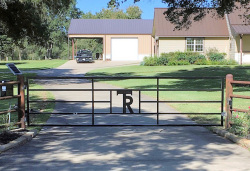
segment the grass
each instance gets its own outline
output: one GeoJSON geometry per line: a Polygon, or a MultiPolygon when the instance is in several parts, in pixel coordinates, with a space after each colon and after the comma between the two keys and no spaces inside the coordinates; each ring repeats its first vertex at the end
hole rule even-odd
{"type": "MultiPolygon", "coordinates": [[[[41,102],[37,103],[31,103],[29,108],[38,112],[43,112],[48,113],[53,112],[55,105],[55,103],[43,102],[41,102]]],[[[35,92],[30,92],[30,100],[44,100],[42,101],[51,100],[56,100],[51,92],[43,91],[33,91],[35,92]]],[[[30,119],[29,117],[30,123],[31,124],[42,124],[46,123],[49,118],[50,118],[50,114],[35,114],[31,115],[30,113],[30,119]]],[[[31,84],[30,87],[30,88],[35,89],[43,89],[43,87],[39,85],[35,84],[31,84]]],[[[32,127],[33,130],[34,128],[40,130],[41,128],[40,126],[32,127]]]]}
{"type": "MultiPolygon", "coordinates": [[[[36,103],[30,104],[30,108],[42,112],[53,112],[53,111],[55,104],[56,103],[39,102],[41,103],[36,103]]],[[[54,100],[54,97],[52,93],[50,92],[32,92],[32,94],[30,94],[30,100],[38,100],[36,99],[45,100],[54,100]]],[[[46,114],[42,115],[31,115],[30,118],[30,123],[41,124],[46,123],[50,116],[49,114],[46,114]]],[[[4,110],[8,110],[10,105],[13,107],[16,103],[17,105],[17,99],[12,99],[8,100],[5,100],[1,101],[0,107],[1,111],[4,110]]],[[[11,114],[10,112],[11,118],[11,123],[16,123],[18,120],[18,113],[16,112],[12,112],[11,114]]],[[[7,114],[2,114],[4,115],[0,115],[0,125],[3,124],[5,124],[7,119],[7,114]]],[[[39,85],[35,84],[31,85],[31,88],[36,89],[42,89],[43,87],[39,85]]],[[[36,129],[40,131],[41,127],[32,127],[32,129],[36,129]]],[[[16,128],[16,126],[11,126],[11,129],[16,128]]],[[[17,92],[17,88],[14,88],[14,91],[17,92]]],[[[2,131],[4,131],[0,129],[0,133],[2,131]]]]}
{"type": "MultiPolygon", "coordinates": [[[[46,69],[55,68],[67,62],[67,60],[46,60],[38,61],[32,60],[29,60],[25,61],[16,61],[0,62],[0,80],[16,80],[16,76],[13,75],[9,70],[5,64],[8,63],[15,63],[18,68],[22,71],[29,70],[35,70],[46,69]]],[[[55,103],[39,103],[35,104],[31,104],[30,108],[38,109],[44,112],[52,112],[54,108],[55,103]]],[[[31,100],[34,99],[46,99],[50,100],[54,99],[53,95],[49,92],[35,92],[31,94],[31,100]]],[[[30,118],[31,122],[39,124],[45,123],[50,116],[51,115],[35,115],[30,118]]],[[[0,109],[1,111],[8,110],[10,105],[13,106],[15,105],[13,104],[17,104],[17,99],[13,99],[9,100],[2,100],[0,104],[0,109]]],[[[12,114],[11,112],[11,122],[17,122],[17,112],[13,112],[12,114]]],[[[7,115],[0,115],[0,124],[6,123],[7,115]]],[[[42,89],[42,86],[33,83],[32,88],[42,89]]],[[[26,77],[29,76],[34,76],[37,74],[31,73],[26,73],[22,74],[26,77]]],[[[17,94],[17,88],[18,87],[14,86],[14,94],[17,94]]],[[[40,127],[35,127],[35,129],[40,129],[40,127]]]]}
{"type": "MultiPolygon", "coordinates": [[[[235,80],[249,80],[250,76],[250,66],[199,66],[189,65],[187,66],[129,66],[112,68],[102,69],[92,71],[87,74],[89,76],[173,76],[177,77],[200,76],[217,76],[225,78],[226,74],[233,74],[235,80]]],[[[182,101],[189,100],[201,101],[199,100],[214,100],[219,101],[221,98],[221,91],[208,92],[210,91],[170,91],[168,92],[160,92],[160,100],[169,100],[171,101],[176,100],[182,101]]],[[[169,79],[167,80],[160,80],[160,88],[173,89],[213,89],[220,88],[220,80],[198,80],[176,79],[169,79]]],[[[201,113],[209,112],[213,112],[220,113],[221,111],[220,104],[207,104],[201,103],[189,104],[185,103],[173,104],[171,103],[170,105],[180,112],[203,112],[201,113]]],[[[140,89],[145,88],[151,89],[156,87],[156,80],[149,79],[145,80],[135,79],[137,80],[129,79],[128,80],[104,81],[106,83],[125,88],[131,89],[136,88],[140,89]]],[[[190,115],[189,117],[196,121],[196,122],[204,124],[208,123],[213,124],[220,124],[220,115],[190,115]]],[[[249,100],[239,99],[234,99],[233,103],[235,108],[247,109],[250,104],[249,100]]],[[[248,87],[234,87],[234,94],[246,95],[250,95],[249,85],[248,87]]],[[[143,92],[141,93],[156,97],[156,92],[143,92]]]]}
{"type": "Polygon", "coordinates": [[[1,61],[0,64],[0,69],[3,70],[3,69],[8,70],[8,69],[5,65],[8,63],[14,63],[19,69],[24,70],[31,70],[46,69],[55,68],[63,64],[69,60],[59,60],[55,59],[53,60],[32,60],[14,61],[1,61]]]}

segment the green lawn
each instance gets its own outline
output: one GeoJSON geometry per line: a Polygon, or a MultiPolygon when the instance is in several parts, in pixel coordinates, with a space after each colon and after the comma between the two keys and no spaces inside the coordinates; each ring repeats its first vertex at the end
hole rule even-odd
{"type": "MultiPolygon", "coordinates": [[[[0,62],[0,80],[16,80],[16,76],[13,75],[9,70],[5,64],[8,63],[15,63],[16,65],[21,71],[30,70],[46,69],[55,68],[67,62],[67,60],[43,60],[39,61],[31,60],[23,61],[18,61],[0,62]]],[[[52,112],[54,108],[54,103],[40,103],[38,104],[31,104],[31,108],[43,110],[41,111],[45,112],[52,112]]],[[[49,92],[35,92],[34,94],[33,92],[31,99],[35,98],[42,99],[47,99],[49,100],[54,99],[53,95],[49,92]]],[[[17,99],[12,99],[10,100],[1,100],[0,107],[0,111],[8,110],[10,104],[12,106],[17,103],[17,99]]],[[[36,116],[31,116],[30,120],[32,122],[39,123],[37,124],[45,123],[50,116],[51,115],[34,115],[36,116]]],[[[12,122],[17,122],[17,114],[18,113],[15,112],[11,113],[11,118],[12,122]]],[[[5,123],[4,119],[6,118],[6,115],[0,115],[0,125],[5,123]]],[[[33,88],[42,89],[42,86],[34,84],[35,85],[31,85],[32,87],[33,88]]],[[[22,75],[27,76],[34,76],[37,74],[31,73],[25,73],[22,75]]],[[[14,86],[14,94],[17,94],[17,86],[14,86]]],[[[41,127],[37,127],[38,130],[41,127]]]]}
{"type": "MultiPolygon", "coordinates": [[[[1,61],[0,64],[0,80],[12,80],[17,78],[14,76],[13,75],[6,65],[8,63],[14,63],[17,67],[19,69],[22,71],[31,70],[38,70],[45,69],[56,68],[67,62],[69,60],[25,60],[21,61],[11,61],[5,62],[7,61],[1,61]]],[[[26,75],[28,74],[23,74],[26,75]]]]}
{"type": "Polygon", "coordinates": [[[53,60],[31,60],[15,61],[1,61],[0,64],[0,69],[6,69],[8,68],[4,65],[7,63],[14,63],[19,69],[24,70],[29,70],[46,69],[55,68],[63,64],[69,60],[59,60],[55,59],[53,60]]]}
{"type": "MultiPolygon", "coordinates": [[[[87,74],[89,76],[173,76],[177,77],[198,76],[219,76],[225,78],[226,74],[233,74],[235,80],[250,80],[250,66],[204,66],[191,65],[187,66],[129,66],[112,68],[102,69],[92,71],[87,74]]],[[[160,100],[181,101],[190,100],[198,101],[202,100],[211,101],[215,100],[218,101],[221,99],[221,92],[217,91],[212,92],[208,91],[170,91],[166,92],[160,92],[160,100]]],[[[220,88],[220,80],[198,80],[176,79],[164,79],[160,81],[160,88],[171,89],[215,89],[220,88]]],[[[170,103],[170,105],[176,109],[181,112],[195,113],[200,112],[204,113],[206,112],[210,113],[211,112],[220,113],[220,104],[214,104],[196,103],[190,104],[184,103],[174,104],[170,103]]],[[[117,86],[131,89],[136,88],[150,88],[156,88],[156,80],[149,79],[145,80],[135,79],[137,80],[129,79],[128,80],[104,81],[105,82],[117,86]]],[[[200,123],[213,123],[220,124],[220,115],[192,115],[190,117],[200,123]]],[[[250,104],[249,100],[234,99],[234,106],[238,108],[247,109],[250,104]]],[[[249,87],[235,87],[234,92],[238,94],[250,95],[250,91],[249,87]]],[[[156,92],[143,92],[141,93],[156,97],[156,92]]]]}

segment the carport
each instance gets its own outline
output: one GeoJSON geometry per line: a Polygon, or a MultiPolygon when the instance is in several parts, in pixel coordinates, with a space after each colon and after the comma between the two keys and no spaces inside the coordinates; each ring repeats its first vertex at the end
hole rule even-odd
{"type": "Polygon", "coordinates": [[[103,39],[103,60],[122,61],[137,61],[141,60],[146,56],[150,56],[154,54],[153,46],[154,40],[152,36],[153,20],[131,19],[72,19],[70,25],[68,32],[68,40],[72,42],[72,59],[74,59],[74,55],[78,46],[74,43],[76,39],[103,39]]]}

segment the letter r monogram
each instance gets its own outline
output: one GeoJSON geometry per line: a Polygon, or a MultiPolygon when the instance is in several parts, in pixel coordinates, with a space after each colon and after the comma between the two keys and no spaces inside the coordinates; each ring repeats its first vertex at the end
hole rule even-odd
{"type": "Polygon", "coordinates": [[[118,90],[117,93],[117,95],[122,94],[123,94],[123,113],[126,113],[126,105],[128,109],[131,114],[132,114],[134,113],[131,107],[132,103],[133,103],[133,99],[132,96],[126,96],[129,94],[133,95],[132,94],[132,90],[118,90]],[[126,101],[128,98],[129,102],[126,101]]]}

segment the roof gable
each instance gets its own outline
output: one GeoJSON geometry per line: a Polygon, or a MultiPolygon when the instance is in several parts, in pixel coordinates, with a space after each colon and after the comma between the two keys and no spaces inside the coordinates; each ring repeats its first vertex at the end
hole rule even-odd
{"type": "Polygon", "coordinates": [[[175,25],[166,20],[165,16],[163,13],[168,9],[164,8],[157,8],[155,9],[154,24],[154,29],[153,27],[155,37],[229,37],[229,32],[227,27],[227,23],[225,18],[220,18],[212,17],[212,14],[208,14],[200,21],[193,21],[192,24],[189,29],[175,30],[174,31],[175,25]]]}
{"type": "Polygon", "coordinates": [[[68,33],[69,35],[76,34],[90,35],[105,34],[152,34],[153,20],[132,19],[72,19],[70,25],[68,33]]]}

